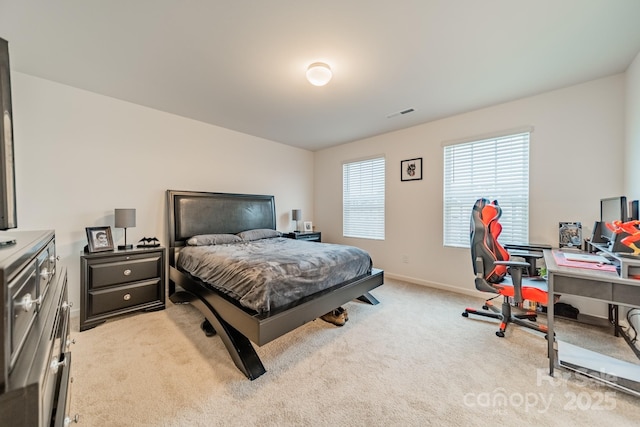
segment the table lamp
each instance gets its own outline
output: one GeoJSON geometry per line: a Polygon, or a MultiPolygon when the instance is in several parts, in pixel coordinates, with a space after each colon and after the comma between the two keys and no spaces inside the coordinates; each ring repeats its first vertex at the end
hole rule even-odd
{"type": "Polygon", "coordinates": [[[133,244],[127,244],[127,228],[134,227],[136,226],[136,209],[115,209],[115,228],[124,228],[124,245],[119,245],[117,249],[133,249],[133,244]]]}
{"type": "Polygon", "coordinates": [[[301,209],[296,209],[292,210],[292,220],[296,221],[296,223],[295,232],[299,232],[298,225],[300,220],[302,220],[302,213],[301,209]]]}

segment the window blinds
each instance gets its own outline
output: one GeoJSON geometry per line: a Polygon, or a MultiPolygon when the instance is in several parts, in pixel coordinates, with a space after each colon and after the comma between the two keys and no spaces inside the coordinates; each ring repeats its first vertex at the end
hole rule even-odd
{"type": "Polygon", "coordinates": [[[529,231],[528,226],[529,198],[529,146],[530,132],[510,135],[453,145],[444,147],[444,246],[470,247],[470,221],[472,208],[476,200],[483,197],[492,200],[497,200],[502,209],[501,223],[503,228],[499,241],[509,243],[519,243],[528,242],[529,231]]]}
{"type": "Polygon", "coordinates": [[[381,157],[343,164],[343,237],[351,237],[385,240],[385,158],[381,157]]]}

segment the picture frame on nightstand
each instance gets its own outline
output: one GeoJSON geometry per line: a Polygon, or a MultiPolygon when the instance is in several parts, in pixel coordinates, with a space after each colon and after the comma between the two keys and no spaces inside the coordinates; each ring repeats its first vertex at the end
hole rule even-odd
{"type": "Polygon", "coordinates": [[[88,252],[92,253],[96,252],[113,251],[114,249],[114,245],[110,226],[100,226],[96,227],[86,227],[87,240],[88,242],[87,248],[88,252]]]}
{"type": "Polygon", "coordinates": [[[313,232],[313,226],[311,221],[304,221],[303,226],[303,230],[305,233],[312,232],[313,232]]]}

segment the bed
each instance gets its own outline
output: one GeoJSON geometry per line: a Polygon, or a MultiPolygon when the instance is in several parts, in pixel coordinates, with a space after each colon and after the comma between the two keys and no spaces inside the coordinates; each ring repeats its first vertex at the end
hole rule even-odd
{"type": "MultiPolygon", "coordinates": [[[[305,277],[307,283],[318,282],[318,287],[299,295],[274,303],[255,305],[248,304],[233,292],[227,291],[217,283],[206,283],[198,277],[198,273],[189,273],[184,266],[194,248],[186,243],[195,236],[230,235],[256,230],[260,233],[276,232],[276,214],[274,197],[270,195],[255,195],[167,190],[169,230],[169,297],[175,304],[191,304],[198,308],[220,337],[237,368],[250,380],[256,379],[266,371],[252,344],[263,345],[310,321],[354,299],[374,305],[379,302],[369,292],[384,283],[384,272],[371,266],[365,271],[358,270],[350,276],[341,278],[339,283],[324,282],[324,277],[313,278],[305,277]]],[[[273,242],[282,245],[307,245],[309,251],[319,249],[324,243],[306,242],[274,236],[273,242]]]]}

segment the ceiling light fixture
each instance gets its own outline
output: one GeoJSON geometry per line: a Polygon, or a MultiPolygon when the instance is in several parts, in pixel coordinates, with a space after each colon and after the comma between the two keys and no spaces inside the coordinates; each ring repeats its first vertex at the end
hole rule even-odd
{"type": "Polygon", "coordinates": [[[311,84],[315,86],[324,86],[331,80],[332,76],[332,72],[329,66],[325,63],[317,62],[310,65],[309,66],[306,73],[306,77],[311,84]]]}

